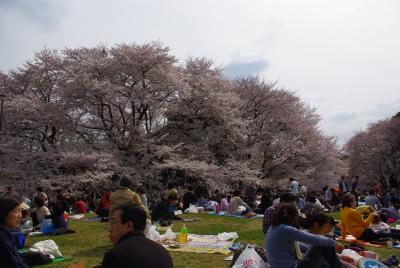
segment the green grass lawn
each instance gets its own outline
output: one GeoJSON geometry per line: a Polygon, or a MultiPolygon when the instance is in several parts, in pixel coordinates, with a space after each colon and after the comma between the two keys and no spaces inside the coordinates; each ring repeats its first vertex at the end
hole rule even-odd
{"type": "MultiPolygon", "coordinates": [[[[51,239],[55,241],[63,255],[72,257],[72,260],[41,267],[67,267],[72,264],[82,262],[88,267],[92,267],[100,264],[104,254],[112,246],[108,238],[107,223],[91,222],[70,222],[70,227],[77,232],[74,234],[69,234],[58,236],[47,236],[29,237],[26,244],[30,245],[41,240],[51,239]]],[[[188,228],[190,233],[201,234],[217,234],[221,232],[237,232],[239,236],[237,241],[256,244],[262,247],[264,236],[261,230],[262,223],[262,219],[240,219],[227,217],[211,216],[204,214],[198,214],[196,215],[183,215],[187,218],[193,217],[200,218],[200,221],[190,222],[184,223],[188,228]]],[[[225,255],[219,254],[205,254],[170,252],[174,263],[174,267],[229,267],[230,261],[224,261],[225,255]]],[[[377,252],[384,258],[391,254],[396,254],[400,253],[400,249],[383,249],[372,249],[377,252]]],[[[177,221],[173,227],[173,231],[178,232],[183,223],[177,221]]],[[[339,214],[332,214],[336,219],[339,214]]]]}

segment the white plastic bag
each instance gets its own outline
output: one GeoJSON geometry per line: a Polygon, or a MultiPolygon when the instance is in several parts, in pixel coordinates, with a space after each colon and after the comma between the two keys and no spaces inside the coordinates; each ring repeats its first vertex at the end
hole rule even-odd
{"type": "Polygon", "coordinates": [[[238,258],[232,268],[267,268],[266,264],[254,249],[247,246],[238,258]]]}
{"type": "Polygon", "coordinates": [[[355,261],[352,263],[357,264],[360,259],[364,257],[360,255],[355,251],[350,249],[344,249],[341,254],[342,256],[346,256],[351,258],[355,261]]]}
{"type": "Polygon", "coordinates": [[[208,210],[215,210],[215,208],[218,203],[214,201],[209,201],[206,206],[208,210]]]}
{"type": "Polygon", "coordinates": [[[155,225],[151,225],[149,229],[148,236],[148,238],[154,241],[156,240],[160,240],[160,234],[157,230],[155,225]]]}
{"type": "Polygon", "coordinates": [[[189,213],[196,214],[198,213],[198,208],[197,210],[196,206],[191,204],[189,207],[190,208],[185,209],[185,213],[189,213]]]}
{"type": "Polygon", "coordinates": [[[175,216],[183,214],[181,210],[178,210],[174,211],[174,214],[175,216]]]}
{"type": "Polygon", "coordinates": [[[45,241],[40,241],[34,244],[30,249],[32,251],[36,252],[40,252],[44,254],[49,254],[55,257],[55,258],[60,257],[62,257],[62,253],[60,252],[56,243],[52,240],[43,240],[45,241]]]}
{"type": "Polygon", "coordinates": [[[176,237],[177,235],[173,232],[171,228],[168,228],[166,232],[164,233],[166,234],[161,235],[160,238],[161,241],[168,240],[172,240],[176,239],[176,237]]]}
{"type": "Polygon", "coordinates": [[[229,240],[233,241],[237,239],[238,238],[238,234],[235,232],[224,232],[222,233],[218,233],[218,240],[223,241],[227,241],[229,240]]]}

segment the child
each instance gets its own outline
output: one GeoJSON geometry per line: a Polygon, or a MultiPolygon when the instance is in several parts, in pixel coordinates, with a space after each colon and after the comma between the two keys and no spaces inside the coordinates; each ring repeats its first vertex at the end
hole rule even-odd
{"type": "Polygon", "coordinates": [[[370,226],[370,230],[371,228],[376,234],[391,233],[391,229],[389,225],[381,221],[381,219],[379,215],[375,215],[370,226]]]}

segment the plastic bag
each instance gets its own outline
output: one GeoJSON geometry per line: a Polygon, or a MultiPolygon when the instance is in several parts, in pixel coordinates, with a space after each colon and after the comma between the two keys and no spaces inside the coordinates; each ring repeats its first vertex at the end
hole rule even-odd
{"type": "Polygon", "coordinates": [[[255,250],[254,248],[251,248],[247,246],[243,252],[240,255],[236,261],[232,268],[267,268],[266,264],[261,258],[255,250]]]}
{"type": "Polygon", "coordinates": [[[54,230],[55,232],[54,226],[51,219],[44,219],[40,225],[40,231],[44,234],[50,234],[54,233],[54,230]]]}
{"type": "Polygon", "coordinates": [[[355,251],[350,249],[344,249],[341,254],[341,256],[343,256],[351,258],[353,261],[352,263],[351,261],[346,259],[346,261],[354,265],[357,265],[358,261],[364,257],[362,256],[355,251]]]}
{"type": "Polygon", "coordinates": [[[161,235],[160,238],[161,241],[168,240],[172,240],[176,239],[177,235],[173,232],[171,228],[168,228],[166,232],[164,233],[166,234],[161,235]]]}
{"type": "Polygon", "coordinates": [[[214,201],[209,201],[206,206],[207,209],[210,210],[215,210],[215,208],[218,203],[214,201]]]}
{"type": "Polygon", "coordinates": [[[152,225],[153,226],[150,226],[148,234],[148,238],[154,241],[160,239],[160,233],[157,231],[156,226],[152,225]]]}
{"type": "Polygon", "coordinates": [[[196,206],[191,204],[189,207],[190,208],[185,209],[185,213],[189,213],[196,214],[198,213],[198,208],[197,210],[196,206]]]}
{"type": "Polygon", "coordinates": [[[52,240],[43,240],[45,241],[40,241],[34,244],[30,249],[31,251],[35,252],[39,252],[45,254],[49,254],[55,257],[55,258],[60,257],[62,257],[62,253],[60,252],[56,243],[52,240]]]}
{"type": "Polygon", "coordinates": [[[237,239],[238,238],[238,234],[235,232],[224,232],[222,233],[218,233],[218,235],[217,235],[219,240],[222,241],[226,241],[231,240],[233,241],[237,239]]]}

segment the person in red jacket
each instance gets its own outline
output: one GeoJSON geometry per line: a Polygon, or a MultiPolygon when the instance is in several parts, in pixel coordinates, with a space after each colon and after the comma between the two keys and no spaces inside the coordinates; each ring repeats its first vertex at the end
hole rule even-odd
{"type": "Polygon", "coordinates": [[[75,201],[74,206],[74,212],[77,213],[82,213],[84,214],[88,212],[87,205],[84,198],[79,198],[75,201]]]}
{"type": "Polygon", "coordinates": [[[109,207],[110,209],[109,203],[111,192],[111,190],[109,190],[103,194],[99,203],[96,209],[96,214],[100,217],[108,217],[109,213],[109,207]]]}

